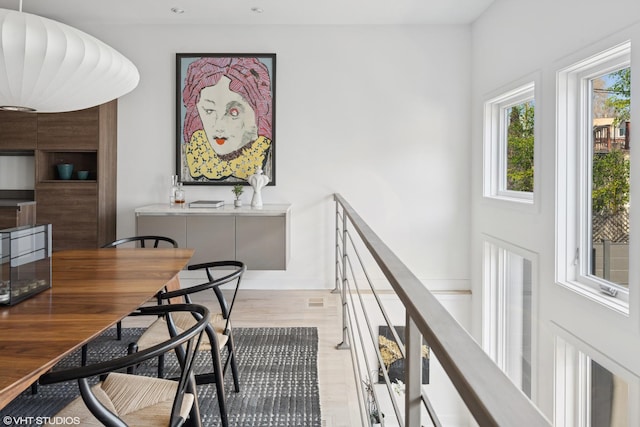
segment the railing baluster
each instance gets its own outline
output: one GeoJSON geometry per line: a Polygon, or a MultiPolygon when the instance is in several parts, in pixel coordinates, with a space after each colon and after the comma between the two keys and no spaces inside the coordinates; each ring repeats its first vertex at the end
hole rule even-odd
{"type": "Polygon", "coordinates": [[[335,286],[331,293],[339,293],[341,288],[340,283],[340,234],[340,206],[337,202],[335,205],[335,286]]]}
{"type": "MultiPolygon", "coordinates": [[[[359,305],[374,346],[371,354],[376,354],[399,425],[410,427],[422,426],[422,408],[425,408],[434,426],[442,426],[422,386],[422,342],[423,336],[479,426],[524,425],[531,426],[551,426],[543,415],[491,360],[488,356],[424,286],[379,238],[339,194],[335,194],[336,213],[336,290],[341,283],[343,341],[336,348],[351,348],[355,373],[360,386],[363,376],[357,349],[361,349],[367,378],[372,382],[372,373],[356,311],[354,293],[358,296],[359,305]],[[405,309],[405,332],[403,353],[405,358],[405,409],[403,415],[398,409],[387,371],[384,367],[377,341],[377,335],[374,331],[366,311],[366,304],[358,288],[357,279],[347,252],[347,245],[351,244],[357,261],[365,276],[375,300],[387,325],[392,326],[357,248],[348,233],[348,224],[355,230],[371,256],[386,278],[405,309]],[[356,291],[350,289],[348,273],[351,273],[356,291]],[[359,333],[355,337],[354,325],[359,333]]],[[[372,388],[373,401],[378,405],[377,390],[372,388]]],[[[402,349],[402,343],[394,332],[398,346],[402,349]]],[[[368,425],[368,419],[362,419],[363,425],[368,425]]]]}
{"type": "Polygon", "coordinates": [[[416,325],[412,320],[407,311],[405,323],[405,350],[406,354],[404,379],[405,385],[405,426],[410,427],[419,427],[421,424],[421,381],[422,377],[421,372],[421,353],[422,337],[416,325]]]}
{"type": "MultiPolygon", "coordinates": [[[[347,280],[347,246],[346,242],[347,236],[347,218],[343,210],[342,221],[342,283],[341,290],[342,312],[342,342],[335,347],[338,349],[351,349],[348,339],[347,322],[347,303],[346,292],[348,287],[346,282],[347,280]]],[[[338,209],[339,209],[338,203],[336,203],[336,221],[339,221],[338,209]]],[[[338,251],[336,251],[336,256],[338,256],[338,251]]]]}

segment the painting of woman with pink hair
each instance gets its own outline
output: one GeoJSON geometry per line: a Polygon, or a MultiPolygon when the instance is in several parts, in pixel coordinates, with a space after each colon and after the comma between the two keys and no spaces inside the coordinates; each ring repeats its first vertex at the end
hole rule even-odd
{"type": "Polygon", "coordinates": [[[178,137],[177,170],[181,181],[187,184],[230,184],[244,181],[258,170],[263,170],[274,185],[274,108],[275,54],[255,55],[197,55],[177,54],[178,87],[181,93],[178,109],[178,137]]]}

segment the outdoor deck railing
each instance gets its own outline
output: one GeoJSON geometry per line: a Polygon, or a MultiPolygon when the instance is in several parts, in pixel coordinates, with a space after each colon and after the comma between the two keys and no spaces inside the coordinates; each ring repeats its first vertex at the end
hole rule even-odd
{"type": "MultiPolygon", "coordinates": [[[[357,387],[363,426],[375,423],[369,417],[380,408],[379,388],[373,387],[372,371],[384,377],[385,389],[393,398],[393,388],[378,345],[378,334],[374,330],[365,299],[376,303],[385,322],[390,328],[404,360],[404,410],[395,398],[390,399],[394,414],[392,418],[401,426],[414,427],[425,425],[422,413],[426,410],[432,426],[442,425],[421,383],[421,354],[423,337],[469,411],[480,426],[551,426],[548,420],[508,378],[432,294],[382,241],[340,194],[333,194],[336,205],[336,245],[335,256],[336,292],[342,292],[343,341],[337,347],[351,350],[356,377],[361,387],[357,387]],[[366,268],[369,262],[375,262],[405,309],[404,341],[400,339],[381,301],[379,290],[366,268]],[[357,353],[363,351],[369,339],[375,352],[376,366],[372,366],[366,355],[357,353]],[[363,280],[367,286],[360,286],[363,280]]],[[[381,426],[385,426],[385,417],[380,417],[381,426]]]]}

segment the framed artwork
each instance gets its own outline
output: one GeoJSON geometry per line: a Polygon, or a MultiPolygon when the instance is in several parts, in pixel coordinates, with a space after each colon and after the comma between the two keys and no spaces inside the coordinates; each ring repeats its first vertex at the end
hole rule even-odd
{"type": "MultiPolygon", "coordinates": [[[[404,374],[404,359],[389,327],[385,326],[379,326],[378,343],[380,352],[391,382],[395,382],[396,380],[405,381],[404,374]]],[[[423,340],[421,348],[422,374],[422,384],[429,384],[429,367],[430,349],[423,340]]],[[[405,326],[394,326],[399,337],[403,339],[405,326]]],[[[380,367],[378,382],[384,382],[384,376],[380,367]]]]}
{"type": "Polygon", "coordinates": [[[177,53],[176,58],[177,91],[176,96],[176,172],[180,182],[186,185],[224,185],[247,184],[247,178],[261,170],[269,179],[268,185],[276,185],[275,156],[275,92],[276,54],[189,54],[177,53]]]}

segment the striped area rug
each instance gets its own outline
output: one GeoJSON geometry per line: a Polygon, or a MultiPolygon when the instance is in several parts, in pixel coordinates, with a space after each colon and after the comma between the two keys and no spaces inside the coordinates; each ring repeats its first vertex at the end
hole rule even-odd
{"type": "MultiPolygon", "coordinates": [[[[225,378],[225,386],[230,426],[237,427],[320,427],[321,423],[317,371],[317,354],[318,340],[316,328],[302,327],[281,328],[234,328],[240,380],[240,392],[235,394],[230,369],[225,378]]],[[[36,396],[27,390],[0,412],[0,417],[33,417],[31,425],[36,425],[37,417],[50,417],[79,394],[76,381],[39,387],[36,396]]],[[[115,329],[109,330],[89,345],[89,363],[126,354],[127,344],[136,340],[143,330],[139,328],[124,328],[122,341],[115,340],[115,329]]],[[[204,426],[220,426],[217,399],[215,395],[215,384],[198,385],[200,407],[204,426]]],[[[206,352],[200,352],[195,372],[206,372],[211,363],[206,352]]],[[[59,362],[61,367],[80,366],[80,355],[78,351],[59,362]]],[[[156,371],[156,361],[150,361],[138,369],[139,374],[154,375],[156,371]]],[[[164,364],[169,374],[176,363],[169,360],[164,364]]]]}

